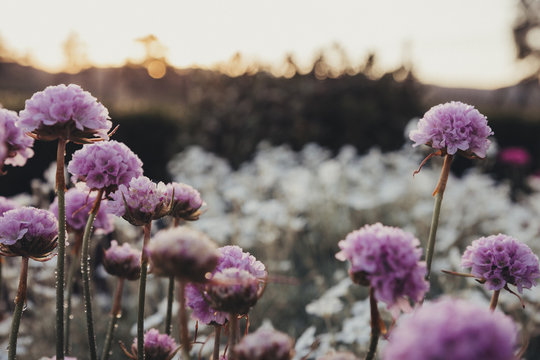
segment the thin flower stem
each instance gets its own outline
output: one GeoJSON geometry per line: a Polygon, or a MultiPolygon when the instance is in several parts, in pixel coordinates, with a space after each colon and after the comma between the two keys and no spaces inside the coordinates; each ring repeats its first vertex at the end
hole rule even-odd
{"type": "Polygon", "coordinates": [[[380,324],[381,321],[380,316],[378,309],[377,302],[374,291],[374,287],[370,286],[369,291],[370,308],[371,320],[371,329],[370,340],[367,354],[364,360],[371,360],[375,358],[378,342],[379,337],[381,333],[380,324]]]}
{"type": "Polygon", "coordinates": [[[229,350],[228,354],[228,360],[236,360],[236,354],[235,356],[234,348],[238,341],[238,335],[239,329],[238,318],[237,314],[231,313],[229,317],[229,337],[228,346],[229,350]]]}
{"type": "Polygon", "coordinates": [[[118,320],[121,316],[121,305],[122,295],[124,284],[124,278],[119,277],[118,280],[110,316],[109,324],[105,339],[104,346],[102,351],[101,360],[108,360],[111,353],[110,351],[113,338],[114,338],[114,333],[118,320]]]}
{"type": "Polygon", "coordinates": [[[426,249],[426,265],[427,269],[426,274],[426,280],[429,280],[431,272],[431,268],[435,246],[436,236],[439,220],[441,206],[447,182],[449,176],[451,163],[453,159],[452,155],[446,154],[438,183],[433,194],[435,197],[435,201],[429,236],[426,249]]]}
{"type": "Polygon", "coordinates": [[[168,288],[167,309],[166,313],[165,326],[165,333],[170,336],[172,329],[172,311],[174,299],[174,295],[175,281],[174,276],[170,276],[168,280],[169,281],[168,288]]]}
{"type": "Polygon", "coordinates": [[[490,305],[490,310],[494,312],[497,306],[500,293],[500,290],[494,290],[493,294],[491,298],[490,305]]]}
{"type": "Polygon", "coordinates": [[[64,273],[66,232],[65,197],[64,159],[67,140],[62,138],[58,138],[57,155],[56,182],[56,189],[58,200],[58,233],[56,283],[56,356],[57,360],[64,360],[64,273]]]}
{"type": "Polygon", "coordinates": [[[188,327],[188,321],[186,309],[185,290],[186,282],[179,279],[178,284],[178,294],[179,310],[178,314],[179,322],[179,330],[180,342],[182,346],[182,359],[190,359],[189,354],[191,346],[189,338],[188,327]]]}
{"type": "MultiPolygon", "coordinates": [[[[64,336],[65,346],[65,355],[69,355],[71,350],[70,347],[70,326],[72,310],[72,304],[73,282],[76,275],[77,271],[80,267],[80,248],[78,250],[72,253],[72,261],[69,269],[68,276],[66,282],[66,299],[67,307],[66,307],[64,336]]],[[[77,237],[76,243],[81,240],[82,243],[82,235],[80,232],[76,232],[75,236],[77,237]]]]}
{"type": "Polygon", "coordinates": [[[144,237],[143,238],[143,248],[141,254],[141,273],[139,283],[139,293],[137,325],[137,352],[138,360],[145,360],[144,347],[144,317],[145,297],[146,283],[148,263],[148,257],[146,248],[148,243],[150,239],[151,229],[151,221],[143,226],[144,237]]]}
{"type": "Polygon", "coordinates": [[[215,335],[214,341],[213,356],[213,360],[219,360],[220,341],[221,329],[222,326],[220,325],[214,325],[215,335]]]}
{"type": "Polygon", "coordinates": [[[29,259],[26,257],[22,257],[21,270],[18,289],[17,294],[15,298],[15,307],[12,320],[11,329],[9,337],[8,354],[8,360],[15,360],[16,356],[16,352],[18,332],[24,306],[26,299],[27,286],[28,268],[28,263],[29,259]]]}
{"type": "Polygon", "coordinates": [[[102,188],[98,193],[86,224],[83,236],[81,251],[81,268],[83,291],[84,304],[85,308],[87,328],[88,341],[90,357],[91,360],[97,360],[97,350],[93,322],[93,317],[91,300],[90,277],[90,267],[89,244],[89,240],[92,232],[93,224],[98,212],[103,194],[102,188]]]}

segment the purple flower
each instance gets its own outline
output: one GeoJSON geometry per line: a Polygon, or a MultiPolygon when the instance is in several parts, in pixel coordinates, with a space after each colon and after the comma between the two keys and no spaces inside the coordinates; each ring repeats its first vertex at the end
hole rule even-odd
{"type": "Polygon", "coordinates": [[[270,359],[275,360],[288,360],[292,359],[294,351],[293,345],[294,343],[292,339],[287,335],[281,332],[271,329],[259,328],[257,331],[244,337],[233,349],[237,360],[266,360],[270,359]]]}
{"type": "Polygon", "coordinates": [[[431,146],[432,148],[442,150],[449,154],[453,155],[459,150],[464,152],[468,155],[476,154],[479,158],[484,158],[491,141],[486,138],[494,133],[487,124],[487,118],[472,106],[459,102],[452,101],[448,103],[438,105],[431,108],[418,123],[418,129],[410,132],[409,137],[415,142],[414,146],[425,144],[431,146]]]}
{"type": "Polygon", "coordinates": [[[362,285],[368,285],[374,288],[376,298],[384,302],[394,311],[397,307],[407,311],[408,306],[407,297],[416,302],[420,301],[429,287],[428,282],[424,280],[426,269],[425,263],[420,261],[422,251],[419,247],[419,241],[412,234],[395,227],[383,226],[380,222],[373,225],[367,225],[348,234],[346,238],[338,243],[341,251],[336,254],[336,258],[341,261],[350,260],[350,274],[354,281],[362,285]]]}
{"type": "MultiPolygon", "coordinates": [[[[213,272],[211,278],[218,272],[231,268],[241,270],[245,270],[258,279],[259,285],[265,281],[267,277],[267,272],[263,263],[259,261],[254,257],[237,246],[225,246],[218,249],[220,254],[217,266],[213,272]]],[[[207,287],[191,284],[187,284],[186,289],[186,303],[192,310],[192,317],[201,322],[207,324],[213,323],[223,325],[228,318],[228,313],[213,309],[208,301],[207,287]]]]}
{"type": "Polygon", "coordinates": [[[4,163],[13,166],[22,166],[26,164],[27,159],[31,158],[35,154],[31,148],[35,140],[29,136],[17,125],[19,118],[16,112],[4,109],[0,109],[0,125],[3,125],[5,131],[4,142],[6,151],[4,163]]]}
{"type": "MultiPolygon", "coordinates": [[[[84,231],[88,219],[90,211],[96,199],[96,194],[89,194],[90,190],[84,191],[77,187],[69,189],[65,194],[66,212],[66,222],[68,231],[79,232],[84,231]]],[[[93,225],[96,230],[96,233],[107,234],[113,231],[113,227],[111,215],[106,212],[107,200],[102,200],[101,206],[97,214],[93,225]]],[[[58,199],[55,198],[49,209],[55,216],[58,216],[58,199]]]]}
{"type": "Polygon", "coordinates": [[[247,271],[236,268],[227,268],[214,273],[209,280],[209,282],[205,287],[206,293],[210,303],[210,308],[223,312],[241,315],[246,315],[249,311],[256,303],[259,297],[259,279],[247,271]]]}
{"type": "Polygon", "coordinates": [[[111,200],[108,205],[108,211],[117,216],[121,216],[132,224],[139,226],[143,225],[155,219],[165,216],[170,210],[165,193],[166,189],[166,185],[160,181],[157,185],[145,176],[141,176],[130,180],[128,186],[121,184],[116,192],[111,194],[111,200]]]}
{"type": "Polygon", "coordinates": [[[486,285],[489,290],[499,290],[503,288],[508,284],[515,285],[521,294],[523,288],[530,288],[536,284],[535,280],[540,277],[539,261],[537,257],[526,244],[522,243],[510,236],[501,234],[480,238],[474,241],[467,248],[462,257],[461,266],[465,268],[471,268],[471,274],[480,279],[486,281],[486,285]]]}
{"type": "Polygon", "coordinates": [[[492,312],[487,308],[461,300],[446,298],[432,303],[426,303],[415,311],[412,316],[403,318],[390,334],[389,342],[383,352],[383,360],[429,360],[433,359],[446,360],[477,360],[481,359],[498,360],[514,359],[513,352],[516,344],[517,330],[515,325],[510,318],[500,312],[492,312]]]}
{"type": "Polygon", "coordinates": [[[529,152],[525,149],[521,147],[508,147],[501,150],[499,154],[499,158],[502,163],[518,166],[524,166],[528,164],[531,160],[531,156],[529,152]]]}
{"type": "Polygon", "coordinates": [[[173,182],[168,184],[167,183],[166,194],[167,199],[170,199],[174,191],[174,197],[170,214],[172,217],[187,220],[197,220],[201,213],[199,210],[203,204],[200,194],[196,189],[186,184],[173,182]]]}
{"type": "Polygon", "coordinates": [[[33,132],[37,138],[45,140],[54,140],[60,137],[79,143],[88,143],[92,137],[96,136],[103,139],[108,140],[107,132],[113,124],[109,121],[108,111],[97,99],[77,85],[73,84],[67,85],[62,84],[55,86],[50,86],[43,90],[34,94],[25,104],[25,109],[20,112],[20,127],[27,132],[33,132]]]}
{"type": "Polygon", "coordinates": [[[85,145],[73,154],[72,159],[69,163],[67,168],[70,173],[73,174],[72,179],[74,183],[78,181],[85,181],[88,187],[92,189],[106,189],[106,193],[116,191],[119,185],[128,185],[131,179],[143,175],[142,162],[125,144],[112,140],[85,145]]]}
{"type": "MultiPolygon", "coordinates": [[[[177,350],[177,345],[172,337],[166,334],[160,334],[158,330],[154,329],[149,329],[144,335],[144,352],[146,360],[168,360],[173,357],[177,350]]],[[[130,358],[137,359],[137,339],[135,338],[131,348],[130,358]]]]}
{"type": "Polygon", "coordinates": [[[19,207],[15,202],[11,200],[4,197],[0,196],[0,216],[2,216],[5,212],[16,208],[19,207]]]}
{"type": "Polygon", "coordinates": [[[29,207],[22,207],[5,212],[0,219],[0,254],[7,256],[22,256],[34,259],[40,261],[48,260],[57,244],[56,240],[58,233],[58,226],[56,217],[50,211],[29,207]]]}
{"type": "Polygon", "coordinates": [[[184,281],[198,282],[198,283],[206,281],[206,274],[213,271],[217,265],[219,254],[217,247],[204,233],[190,228],[181,226],[165,230],[162,230],[155,234],[148,246],[149,253],[153,271],[156,275],[165,276],[174,276],[184,281]]]}
{"type": "Polygon", "coordinates": [[[104,252],[103,264],[105,269],[109,274],[130,280],[135,280],[140,277],[141,263],[141,251],[134,249],[128,243],[124,243],[122,246],[118,246],[117,240],[112,240],[110,248],[104,252]]]}

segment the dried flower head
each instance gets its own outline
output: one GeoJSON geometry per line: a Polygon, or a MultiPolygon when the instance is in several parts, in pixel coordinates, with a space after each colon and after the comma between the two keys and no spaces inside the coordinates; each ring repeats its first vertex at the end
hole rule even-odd
{"type": "Polygon", "coordinates": [[[111,275],[131,280],[135,280],[140,277],[141,263],[141,251],[133,248],[126,242],[122,246],[118,246],[117,240],[112,240],[110,248],[104,252],[103,264],[106,271],[111,275]]]}
{"type": "Polygon", "coordinates": [[[3,126],[4,130],[4,143],[6,151],[4,158],[4,163],[13,166],[22,166],[26,164],[27,159],[31,158],[34,154],[32,148],[34,141],[34,139],[27,135],[18,125],[19,118],[16,112],[0,108],[0,126],[3,126]]]}
{"type": "Polygon", "coordinates": [[[213,274],[205,288],[211,308],[219,311],[241,315],[246,315],[249,311],[256,303],[259,297],[259,280],[253,275],[247,271],[236,268],[227,268],[213,274]]]}
{"type": "Polygon", "coordinates": [[[166,195],[167,199],[171,199],[174,192],[174,198],[172,201],[172,207],[170,213],[172,217],[190,221],[197,220],[201,214],[200,209],[203,204],[200,194],[196,189],[186,184],[174,182],[167,184],[166,195]]]}
{"type": "Polygon", "coordinates": [[[409,137],[415,142],[414,146],[425,144],[444,153],[452,155],[459,151],[468,156],[475,155],[483,159],[490,144],[489,136],[493,134],[492,130],[487,124],[487,118],[472,106],[459,102],[452,101],[447,103],[438,105],[431,108],[418,123],[418,128],[410,132],[409,137]]]}
{"type": "Polygon", "coordinates": [[[215,244],[203,233],[197,230],[182,226],[164,230],[162,230],[155,234],[148,246],[149,253],[153,271],[156,275],[165,276],[174,276],[181,280],[200,283],[206,281],[206,274],[213,271],[218,263],[219,253],[215,244]]]}
{"type": "Polygon", "coordinates": [[[294,342],[287,334],[271,329],[259,328],[257,331],[244,337],[234,348],[233,351],[237,360],[288,360],[292,359],[294,352],[294,342]]]}
{"type": "Polygon", "coordinates": [[[130,180],[128,185],[119,185],[118,190],[110,195],[111,199],[108,205],[108,211],[114,215],[122,217],[134,225],[141,226],[166,215],[170,210],[170,202],[165,195],[166,185],[160,181],[157,185],[148,178],[144,176],[140,176],[130,180]]]}
{"type": "Polygon", "coordinates": [[[11,200],[4,197],[0,196],[0,216],[2,216],[5,212],[16,208],[19,207],[15,202],[11,200]]]}
{"type": "Polygon", "coordinates": [[[0,219],[0,254],[6,256],[21,256],[30,258],[39,261],[44,261],[50,259],[53,251],[57,245],[58,226],[56,217],[50,211],[29,207],[22,207],[5,212],[0,219]]]}
{"type": "Polygon", "coordinates": [[[410,317],[404,317],[398,324],[391,333],[388,344],[383,352],[383,360],[429,360],[433,359],[448,360],[476,360],[480,359],[501,360],[513,359],[513,352],[516,344],[517,330],[515,325],[510,318],[500,312],[492,312],[487,308],[462,300],[446,298],[432,303],[426,303],[415,311],[410,317]]]}
{"type": "Polygon", "coordinates": [[[108,140],[107,132],[113,124],[109,120],[108,111],[97,99],[77,85],[73,84],[67,85],[62,84],[55,86],[50,86],[41,91],[34,94],[30,99],[26,100],[25,109],[20,112],[20,126],[24,131],[33,133],[36,138],[43,140],[53,140],[63,138],[78,143],[87,143],[92,142],[94,137],[108,140]]]}
{"type": "Polygon", "coordinates": [[[359,284],[373,286],[376,298],[384,302],[393,310],[397,307],[407,311],[408,306],[407,297],[416,302],[420,301],[429,287],[428,282],[424,280],[426,269],[425,263],[420,261],[422,251],[419,247],[419,241],[412,234],[395,227],[383,226],[380,222],[373,225],[367,225],[348,234],[346,238],[338,243],[341,251],[336,254],[336,258],[341,261],[350,260],[350,272],[352,279],[359,284]]]}
{"type": "Polygon", "coordinates": [[[486,285],[489,290],[499,290],[503,288],[508,284],[515,285],[521,294],[523,288],[530,288],[536,284],[536,279],[540,278],[539,262],[538,258],[527,245],[510,236],[501,234],[480,238],[474,241],[467,248],[462,257],[461,266],[465,268],[471,268],[471,273],[481,281],[485,281],[486,285]]]}
{"type": "MultiPolygon", "coordinates": [[[[179,348],[173,338],[166,334],[160,334],[158,330],[154,329],[149,329],[144,335],[144,352],[146,360],[169,360],[173,358],[179,348]]],[[[132,359],[137,359],[137,339],[135,338],[131,348],[131,353],[126,354],[132,359]]]]}

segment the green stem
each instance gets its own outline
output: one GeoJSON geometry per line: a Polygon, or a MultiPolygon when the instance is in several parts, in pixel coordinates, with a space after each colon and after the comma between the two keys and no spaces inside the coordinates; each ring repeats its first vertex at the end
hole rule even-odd
{"type": "Polygon", "coordinates": [[[493,293],[490,303],[490,310],[494,312],[497,306],[500,293],[500,290],[495,290],[493,293]]]}
{"type": "Polygon", "coordinates": [[[214,325],[215,333],[214,345],[213,352],[213,360],[219,360],[220,341],[221,327],[223,326],[219,325],[214,325]]]}
{"type": "Polygon", "coordinates": [[[442,202],[447,181],[449,176],[451,163],[453,159],[452,155],[447,154],[445,157],[439,181],[433,194],[435,197],[434,209],[431,223],[429,236],[426,251],[426,265],[427,269],[425,279],[429,280],[431,272],[431,268],[435,247],[436,236],[439,220],[442,202]]]}
{"type": "Polygon", "coordinates": [[[18,332],[24,306],[26,299],[27,284],[28,266],[28,257],[22,257],[21,271],[20,276],[18,289],[17,294],[15,298],[15,309],[13,315],[10,334],[9,336],[8,355],[8,360],[15,360],[16,356],[16,352],[18,332]]]}
{"type": "Polygon", "coordinates": [[[58,138],[57,155],[56,184],[56,189],[58,200],[58,235],[56,281],[56,356],[57,360],[64,360],[64,272],[66,232],[65,205],[65,187],[64,164],[64,159],[67,139],[58,138]]]}
{"type": "MultiPolygon", "coordinates": [[[[68,355],[70,354],[70,324],[72,313],[72,304],[73,282],[80,264],[80,248],[76,251],[72,252],[72,261],[70,265],[68,276],[66,282],[66,297],[67,307],[66,307],[64,336],[65,346],[65,354],[68,355]]],[[[82,242],[82,235],[79,231],[74,234],[77,238],[74,243],[82,242]]]]}
{"type": "Polygon", "coordinates": [[[381,329],[380,326],[381,320],[374,291],[374,287],[370,286],[369,291],[370,308],[371,320],[371,329],[370,340],[367,354],[365,360],[371,360],[375,358],[378,342],[379,337],[381,333],[381,329]]]}
{"type": "Polygon", "coordinates": [[[122,294],[124,282],[124,278],[119,278],[118,280],[112,307],[109,324],[101,357],[101,360],[108,360],[111,353],[110,348],[114,337],[114,333],[118,320],[121,316],[121,304],[122,294]]]}
{"type": "Polygon", "coordinates": [[[236,356],[234,350],[234,348],[238,341],[239,324],[238,323],[238,315],[233,313],[231,313],[229,317],[229,329],[228,350],[229,354],[228,356],[228,360],[236,360],[236,356]]]}
{"type": "Polygon", "coordinates": [[[84,302],[86,317],[88,342],[90,358],[92,360],[97,360],[97,351],[94,328],[93,321],[93,317],[91,300],[90,277],[90,267],[89,244],[89,240],[92,232],[93,224],[98,212],[103,194],[103,189],[99,190],[95,201],[86,224],[83,236],[81,251],[81,268],[84,302]]]}
{"type": "Polygon", "coordinates": [[[172,311],[174,299],[174,293],[175,283],[174,276],[170,276],[169,279],[168,292],[167,307],[165,323],[165,331],[167,335],[170,335],[172,330],[172,311]]]}
{"type": "Polygon", "coordinates": [[[150,239],[151,229],[151,221],[143,226],[144,237],[143,240],[143,247],[141,255],[141,274],[139,282],[139,293],[137,325],[137,348],[138,360],[145,360],[144,347],[144,318],[145,296],[146,282],[148,263],[148,257],[146,248],[148,243],[150,239]]]}
{"type": "Polygon", "coordinates": [[[189,354],[191,346],[189,338],[188,327],[188,321],[186,309],[185,292],[186,281],[179,280],[178,285],[178,292],[179,310],[178,314],[179,322],[180,342],[182,346],[182,359],[190,359],[189,354]]]}

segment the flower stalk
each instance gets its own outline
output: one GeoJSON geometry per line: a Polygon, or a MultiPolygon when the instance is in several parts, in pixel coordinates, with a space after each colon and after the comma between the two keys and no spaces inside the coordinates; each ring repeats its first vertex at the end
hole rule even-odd
{"type": "Polygon", "coordinates": [[[213,356],[213,360],[219,360],[220,342],[221,328],[223,327],[220,325],[214,325],[215,336],[214,341],[213,356]]]}
{"type": "Polygon", "coordinates": [[[65,154],[67,139],[60,137],[58,138],[57,153],[56,184],[56,189],[58,200],[58,246],[56,277],[56,356],[58,360],[64,360],[64,275],[65,253],[66,231],[65,198],[64,158],[65,154]]]}
{"type": "MultiPolygon", "coordinates": [[[[65,354],[68,355],[70,354],[70,328],[72,309],[72,302],[73,284],[75,276],[77,271],[80,267],[80,249],[77,248],[72,251],[72,261],[69,269],[68,276],[66,282],[66,307],[64,335],[65,354]]],[[[75,241],[76,244],[82,242],[82,233],[76,231],[75,235],[77,238],[75,241]]]]}
{"type": "Polygon", "coordinates": [[[174,297],[175,281],[174,276],[170,276],[168,280],[168,289],[167,306],[165,324],[165,333],[170,336],[172,329],[172,311],[174,299],[174,297]]]}
{"type": "Polygon", "coordinates": [[[191,346],[189,338],[188,329],[188,320],[187,316],[186,305],[185,290],[186,282],[179,280],[178,287],[179,315],[179,331],[180,341],[182,348],[182,359],[189,359],[189,354],[191,346]]]}
{"type": "Polygon", "coordinates": [[[143,247],[141,255],[141,272],[139,284],[139,291],[137,325],[137,352],[138,360],[145,360],[144,347],[144,314],[145,298],[146,282],[148,266],[148,261],[147,246],[150,240],[151,228],[151,221],[143,225],[144,238],[143,236],[143,247]]]}
{"type": "Polygon", "coordinates": [[[371,331],[368,352],[365,358],[367,360],[371,360],[375,358],[379,337],[381,333],[381,326],[380,328],[381,320],[380,315],[378,310],[377,301],[375,295],[375,290],[371,285],[369,288],[370,314],[371,316],[371,331]]]}
{"type": "Polygon", "coordinates": [[[101,358],[101,360],[108,360],[111,353],[110,348],[114,337],[114,333],[118,320],[121,316],[121,305],[122,295],[124,284],[124,278],[120,277],[119,276],[116,288],[114,297],[113,304],[111,311],[109,323],[103,348],[101,358]]]}
{"type": "Polygon", "coordinates": [[[495,311],[495,310],[497,306],[500,293],[500,290],[494,290],[490,301],[490,305],[489,306],[491,311],[495,311]]]}
{"type": "Polygon", "coordinates": [[[15,307],[13,315],[11,329],[9,337],[8,354],[8,360],[15,360],[16,356],[16,352],[18,332],[25,302],[26,302],[27,284],[28,267],[28,263],[29,259],[26,257],[22,257],[21,271],[20,276],[19,282],[18,289],[15,299],[15,307]]]}
{"type": "Polygon", "coordinates": [[[234,350],[235,345],[238,343],[238,334],[239,330],[238,315],[234,313],[231,313],[229,317],[229,338],[228,345],[229,353],[228,360],[236,360],[236,358],[234,350]]]}

